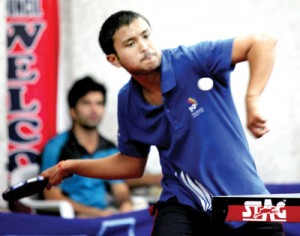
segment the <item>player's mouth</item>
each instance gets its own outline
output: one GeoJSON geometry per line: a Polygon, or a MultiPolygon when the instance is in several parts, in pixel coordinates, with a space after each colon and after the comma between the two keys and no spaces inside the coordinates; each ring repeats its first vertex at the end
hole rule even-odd
{"type": "Polygon", "coordinates": [[[144,52],[144,55],[142,59],[142,61],[149,61],[153,60],[153,59],[155,55],[155,53],[146,52],[145,54],[144,52]]]}

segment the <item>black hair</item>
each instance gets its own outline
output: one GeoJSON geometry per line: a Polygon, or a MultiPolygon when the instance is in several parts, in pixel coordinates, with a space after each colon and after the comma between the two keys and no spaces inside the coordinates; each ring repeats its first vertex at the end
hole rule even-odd
{"type": "Polygon", "coordinates": [[[89,92],[94,91],[98,91],[103,94],[104,100],[104,105],[106,102],[106,89],[104,85],[97,82],[90,76],[86,76],[76,81],[73,85],[69,91],[68,96],[68,102],[69,108],[74,108],[76,105],[79,99],[86,95],[89,92]]]}
{"type": "Polygon", "coordinates": [[[113,37],[116,31],[122,27],[122,26],[126,26],[133,22],[135,19],[140,18],[144,19],[151,28],[149,21],[142,15],[136,12],[130,11],[120,11],[111,15],[103,24],[99,33],[98,41],[104,53],[107,55],[111,54],[116,53],[114,47],[113,37]]]}

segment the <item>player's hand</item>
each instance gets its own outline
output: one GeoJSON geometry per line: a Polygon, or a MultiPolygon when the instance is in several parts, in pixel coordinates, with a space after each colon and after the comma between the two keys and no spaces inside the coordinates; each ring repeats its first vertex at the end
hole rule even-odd
{"type": "Polygon", "coordinates": [[[66,173],[62,165],[62,162],[61,162],[56,165],[48,169],[41,173],[41,176],[48,179],[47,189],[50,190],[52,187],[53,186],[59,185],[62,181],[68,174],[69,173],[66,173]]]}
{"type": "Polygon", "coordinates": [[[247,101],[247,127],[254,137],[259,138],[270,131],[270,130],[267,124],[267,119],[263,117],[258,108],[258,102],[256,101],[247,101]]]}

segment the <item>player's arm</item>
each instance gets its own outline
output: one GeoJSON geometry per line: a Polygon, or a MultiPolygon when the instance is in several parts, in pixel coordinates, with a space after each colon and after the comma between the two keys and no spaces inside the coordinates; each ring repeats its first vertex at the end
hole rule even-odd
{"type": "Polygon", "coordinates": [[[251,133],[257,138],[262,136],[269,131],[265,118],[261,114],[258,107],[259,97],[263,91],[268,81],[273,69],[275,57],[276,40],[272,37],[264,35],[249,35],[251,36],[239,37],[234,39],[232,54],[232,63],[234,64],[248,60],[250,72],[250,77],[246,95],[247,122],[247,126],[251,133]]]}
{"type": "Polygon", "coordinates": [[[91,217],[100,217],[109,216],[113,214],[113,211],[109,210],[104,210],[84,205],[79,203],[64,195],[59,187],[54,187],[50,189],[52,190],[44,190],[44,196],[46,200],[64,200],[69,202],[72,206],[75,212],[77,217],[84,217],[82,218],[91,217]]]}
{"type": "Polygon", "coordinates": [[[120,153],[117,153],[105,158],[82,160],[74,160],[70,159],[60,163],[48,169],[41,173],[42,176],[49,178],[48,185],[48,189],[50,189],[52,185],[60,184],[64,176],[67,176],[73,173],[78,175],[90,177],[94,178],[109,179],[120,179],[137,178],[143,175],[145,166],[148,158],[137,158],[128,156],[120,153]]]}
{"type": "Polygon", "coordinates": [[[130,193],[128,185],[124,182],[122,183],[115,183],[111,185],[111,190],[112,194],[120,212],[127,212],[133,210],[133,205],[132,205],[130,193]]]}

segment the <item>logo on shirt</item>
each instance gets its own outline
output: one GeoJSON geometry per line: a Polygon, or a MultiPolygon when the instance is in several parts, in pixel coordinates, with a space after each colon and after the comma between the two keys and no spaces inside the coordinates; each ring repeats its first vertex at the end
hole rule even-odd
{"type": "Polygon", "coordinates": [[[275,207],[272,203],[272,199],[265,199],[263,206],[261,201],[246,201],[244,204],[246,211],[242,212],[243,220],[248,221],[268,221],[285,222],[286,220],[287,214],[286,216],[285,202],[283,201],[278,202],[275,207]]]}
{"type": "Polygon", "coordinates": [[[204,108],[202,107],[198,108],[198,102],[193,98],[190,97],[187,99],[187,103],[190,104],[189,108],[188,108],[191,113],[193,118],[197,117],[198,116],[202,113],[204,112],[204,108]]]}

